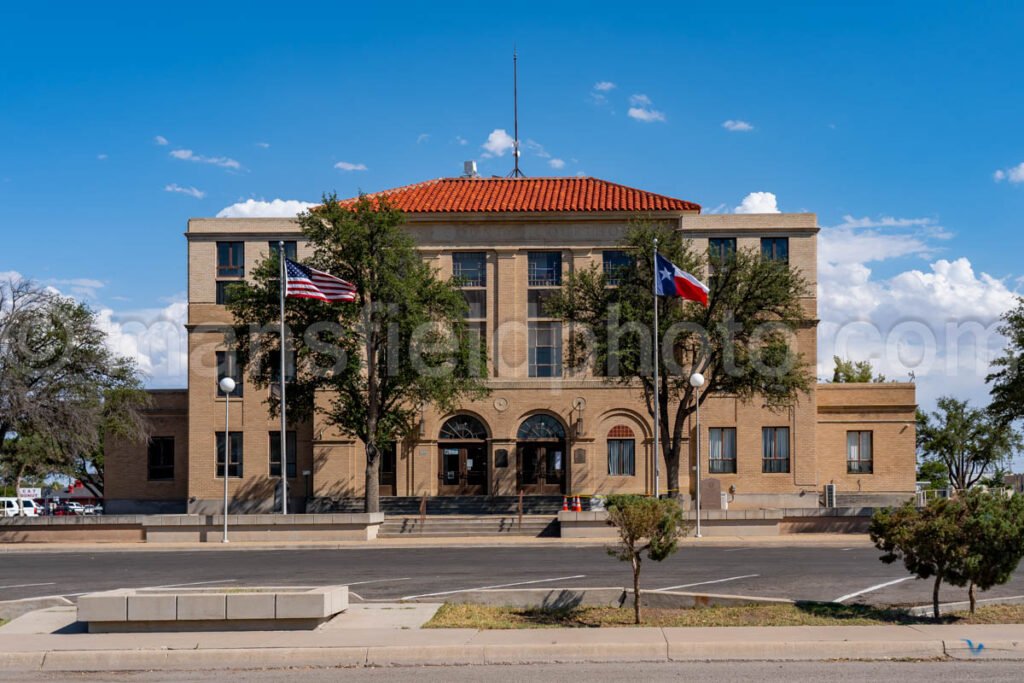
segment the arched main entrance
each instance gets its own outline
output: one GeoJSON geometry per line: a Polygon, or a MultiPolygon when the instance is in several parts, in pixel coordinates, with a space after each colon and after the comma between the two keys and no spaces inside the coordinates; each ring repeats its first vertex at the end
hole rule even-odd
{"type": "Polygon", "coordinates": [[[456,415],[443,424],[438,437],[439,460],[439,495],[484,495],[487,487],[488,455],[487,432],[481,421],[470,415],[456,415]]]}
{"type": "Polygon", "coordinates": [[[529,417],[521,425],[517,434],[517,468],[519,488],[526,494],[541,495],[565,494],[566,450],[565,429],[557,419],[549,415],[540,414],[529,417]]]}

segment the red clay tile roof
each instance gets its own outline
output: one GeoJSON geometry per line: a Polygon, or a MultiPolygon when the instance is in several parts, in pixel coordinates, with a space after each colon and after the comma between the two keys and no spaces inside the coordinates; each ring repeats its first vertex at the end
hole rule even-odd
{"type": "MultiPolygon", "coordinates": [[[[579,177],[552,177],[548,178],[441,178],[370,194],[370,198],[386,194],[393,204],[402,211],[413,213],[507,212],[579,211],[584,212],[619,211],[627,212],[700,211],[698,204],[613,183],[595,178],[579,177]]],[[[342,200],[343,205],[354,200],[342,200]]]]}

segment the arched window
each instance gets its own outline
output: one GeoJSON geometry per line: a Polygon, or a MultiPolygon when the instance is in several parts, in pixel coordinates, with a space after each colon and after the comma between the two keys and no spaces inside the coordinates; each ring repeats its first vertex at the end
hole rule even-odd
{"type": "Polygon", "coordinates": [[[525,420],[521,425],[518,431],[517,439],[522,440],[561,440],[565,438],[565,432],[563,427],[559,421],[553,417],[541,414],[543,415],[535,415],[525,420]]]}
{"type": "Polygon", "coordinates": [[[625,425],[618,425],[609,430],[607,443],[608,449],[608,474],[615,476],[635,476],[635,447],[634,434],[631,428],[625,425]]]}
{"type": "Polygon", "coordinates": [[[439,439],[444,440],[485,440],[487,436],[486,430],[480,420],[470,415],[458,415],[451,418],[444,423],[440,431],[439,439]]]}

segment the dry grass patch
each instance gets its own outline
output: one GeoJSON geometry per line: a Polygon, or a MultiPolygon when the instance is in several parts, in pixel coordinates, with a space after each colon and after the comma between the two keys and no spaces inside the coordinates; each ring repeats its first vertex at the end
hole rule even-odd
{"type": "MultiPolygon", "coordinates": [[[[831,603],[799,603],[791,605],[760,605],[679,609],[644,608],[643,626],[663,627],[805,626],[923,624],[936,623],[930,617],[912,617],[902,610],[859,605],[842,605],[831,603]]],[[[632,608],[590,607],[557,610],[536,608],[501,607],[459,604],[445,604],[423,628],[513,629],[536,628],[584,628],[634,626],[632,608]]],[[[974,618],[965,612],[944,617],[941,623],[982,624],[1024,623],[1024,606],[1018,605],[980,607],[974,618]]]]}

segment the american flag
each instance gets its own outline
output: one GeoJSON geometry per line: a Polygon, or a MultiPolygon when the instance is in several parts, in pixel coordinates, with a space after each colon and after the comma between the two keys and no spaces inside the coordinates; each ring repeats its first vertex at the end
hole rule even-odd
{"type": "Polygon", "coordinates": [[[350,283],[327,273],[286,259],[286,296],[294,298],[306,298],[315,299],[327,302],[353,302],[356,298],[355,287],[350,283]]]}

